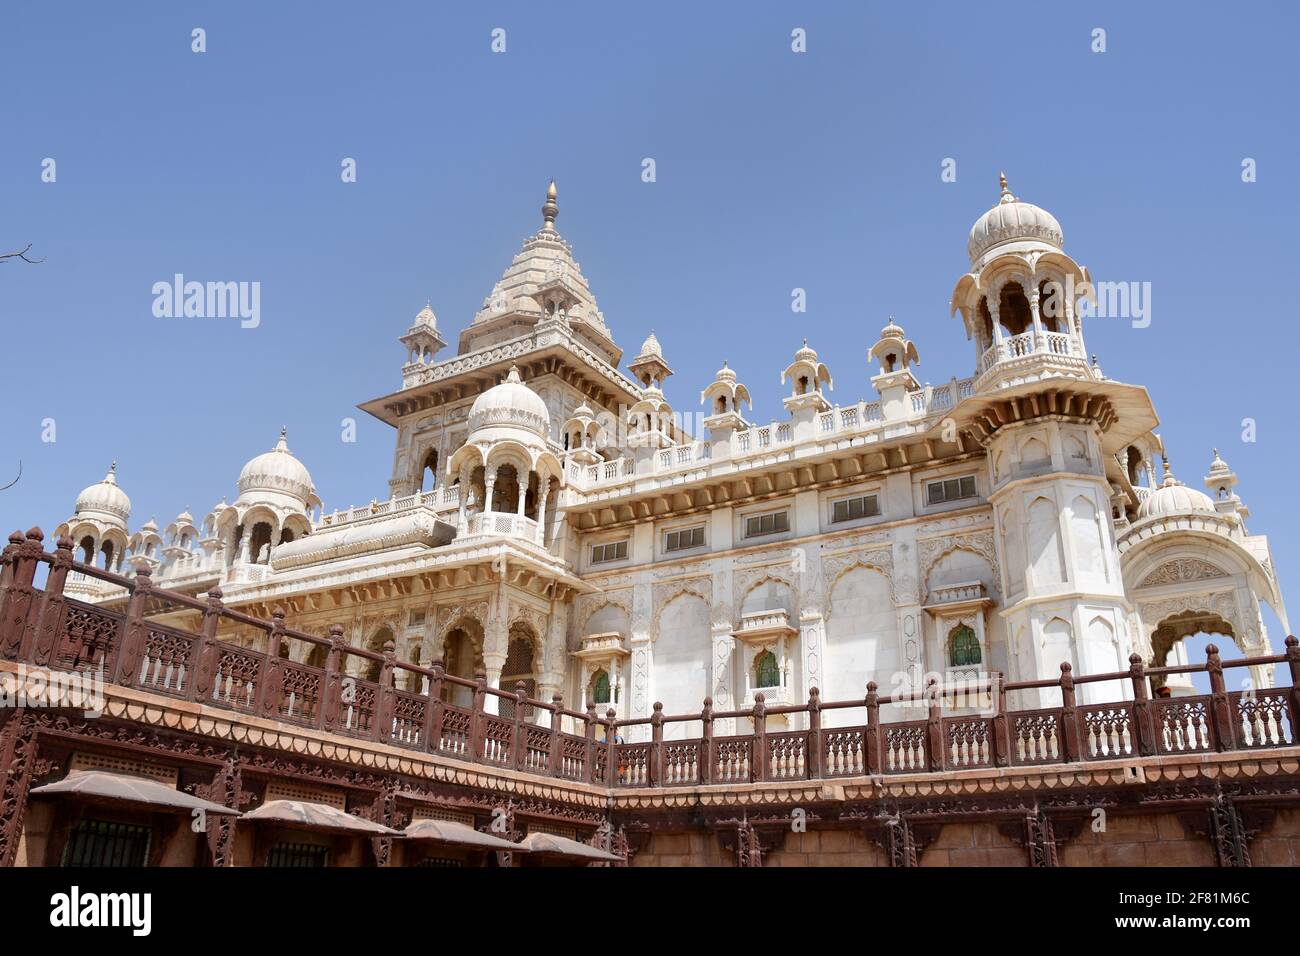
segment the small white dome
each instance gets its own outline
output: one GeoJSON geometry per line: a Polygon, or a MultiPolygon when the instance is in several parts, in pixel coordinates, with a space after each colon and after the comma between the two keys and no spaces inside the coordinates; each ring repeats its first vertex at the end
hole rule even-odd
{"type": "Polygon", "coordinates": [[[807,339],[804,339],[802,347],[796,351],[794,358],[795,362],[806,362],[815,365],[818,363],[818,353],[808,345],[807,339]]]}
{"type": "Polygon", "coordinates": [[[728,362],[724,361],[723,367],[718,370],[715,376],[715,381],[731,382],[735,382],[737,377],[735,372],[729,368],[728,362]]]}
{"type": "Polygon", "coordinates": [[[1185,512],[1198,512],[1217,513],[1212,498],[1200,491],[1189,487],[1176,479],[1170,471],[1166,462],[1164,479],[1160,487],[1154,490],[1140,505],[1138,511],[1138,520],[1185,512]]]}
{"type": "Polygon", "coordinates": [[[124,528],[130,515],[131,503],[129,498],[118,485],[115,474],[116,462],[113,462],[104,479],[86,488],[78,495],[74,507],[74,512],[77,517],[86,517],[98,514],[113,519],[124,528]]]}
{"type": "Polygon", "coordinates": [[[512,366],[505,381],[487,390],[474,401],[468,417],[468,425],[471,432],[484,427],[505,425],[522,427],[544,438],[549,432],[549,412],[544,402],[536,392],[524,385],[516,367],[512,366]]]}
{"type": "Polygon", "coordinates": [[[1213,448],[1213,453],[1214,457],[1209,470],[1209,475],[1214,476],[1226,476],[1231,474],[1231,470],[1228,464],[1221,457],[1217,448],[1213,448]]]}
{"type": "Polygon", "coordinates": [[[255,497],[258,492],[292,496],[305,506],[315,495],[314,485],[307,469],[290,451],[287,446],[285,430],[282,429],[279,441],[271,451],[258,455],[247,463],[242,469],[237,483],[241,499],[255,497]]]}
{"type": "Polygon", "coordinates": [[[1014,240],[1038,240],[1057,247],[1063,247],[1063,234],[1059,222],[1047,211],[1033,204],[1021,201],[1011,194],[1004,175],[1001,179],[1002,191],[999,202],[977,220],[969,233],[968,252],[972,263],[995,245],[1014,240]]]}
{"type": "Polygon", "coordinates": [[[639,357],[663,357],[662,347],[653,331],[652,331],[644,341],[641,347],[639,357]]]}

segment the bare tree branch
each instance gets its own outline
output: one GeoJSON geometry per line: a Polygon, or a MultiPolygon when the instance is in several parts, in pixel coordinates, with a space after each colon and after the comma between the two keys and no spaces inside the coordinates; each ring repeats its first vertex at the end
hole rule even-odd
{"type": "Polygon", "coordinates": [[[13,258],[18,258],[25,262],[32,264],[36,264],[44,261],[44,258],[38,259],[32,259],[27,254],[33,246],[30,242],[26,247],[19,251],[7,253],[0,253],[0,262],[13,258]]]}

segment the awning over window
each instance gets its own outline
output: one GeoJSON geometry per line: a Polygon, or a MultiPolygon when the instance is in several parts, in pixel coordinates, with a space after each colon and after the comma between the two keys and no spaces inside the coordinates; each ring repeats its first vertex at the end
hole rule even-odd
{"type": "Polygon", "coordinates": [[[502,851],[529,852],[522,845],[479,831],[463,823],[433,819],[421,819],[407,826],[402,835],[408,840],[423,840],[502,851]]]}
{"type": "Polygon", "coordinates": [[[240,816],[238,812],[217,803],[199,798],[147,778],[104,771],[72,771],[62,780],[32,789],[30,795],[40,797],[75,796],[105,801],[147,806],[179,813],[190,813],[197,808],[208,813],[240,816]]]}
{"type": "Polygon", "coordinates": [[[272,800],[253,810],[243,814],[242,820],[257,822],[270,822],[316,830],[348,833],[371,836],[401,836],[401,832],[380,824],[365,820],[329,805],[295,800],[272,800]]]}
{"type": "Polygon", "coordinates": [[[547,833],[538,832],[527,835],[519,846],[535,854],[543,854],[570,859],[609,862],[623,862],[621,857],[574,840],[547,833]]]}

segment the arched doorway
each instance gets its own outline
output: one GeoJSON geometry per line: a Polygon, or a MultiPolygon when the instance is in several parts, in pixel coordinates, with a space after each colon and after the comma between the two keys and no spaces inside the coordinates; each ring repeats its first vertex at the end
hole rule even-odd
{"type": "MultiPolygon", "coordinates": [[[[383,654],[386,643],[394,641],[392,630],[386,626],[382,626],[373,633],[366,644],[366,649],[378,653],[383,654]]],[[[367,660],[364,675],[365,680],[375,682],[379,680],[383,664],[377,660],[367,660]]]]}
{"type": "MultiPolygon", "coordinates": [[[[482,650],[482,628],[474,621],[466,619],[455,626],[445,634],[443,661],[445,674],[471,681],[475,679],[475,673],[484,669],[482,650]]],[[[471,688],[449,682],[444,684],[441,696],[445,702],[454,706],[467,708],[473,705],[473,692],[471,688]]]]}
{"type": "MultiPolygon", "coordinates": [[[[523,681],[525,695],[530,698],[536,698],[537,674],[535,670],[535,638],[530,628],[518,624],[511,627],[507,656],[502,672],[500,686],[503,691],[514,693],[518,682],[523,681]]],[[[513,719],[515,707],[513,701],[502,699],[500,703],[500,715],[513,719]]],[[[535,716],[535,708],[527,706],[522,718],[530,722],[535,716]]]]}
{"type": "MultiPolygon", "coordinates": [[[[1216,613],[1206,610],[1187,610],[1167,617],[1160,621],[1151,635],[1152,656],[1149,666],[1158,667],[1204,664],[1203,651],[1193,660],[1188,649],[1189,639],[1203,638],[1205,643],[1214,643],[1226,659],[1242,657],[1232,624],[1216,613]]],[[[1149,682],[1154,696],[1192,696],[1209,692],[1208,677],[1202,674],[1175,674],[1171,675],[1152,675],[1149,682]]],[[[1258,676],[1240,667],[1225,671],[1225,683],[1229,691],[1244,690],[1249,686],[1258,686],[1258,676]]]]}

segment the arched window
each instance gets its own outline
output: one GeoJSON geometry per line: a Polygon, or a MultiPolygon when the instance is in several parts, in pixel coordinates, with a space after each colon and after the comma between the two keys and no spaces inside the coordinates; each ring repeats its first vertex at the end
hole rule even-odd
{"type": "Polygon", "coordinates": [[[430,449],[425,456],[420,470],[420,491],[432,491],[437,485],[438,453],[436,449],[430,449]]]}
{"type": "Polygon", "coordinates": [[[956,627],[949,633],[949,666],[956,667],[979,665],[982,661],[981,650],[977,636],[974,630],[965,624],[956,627]]]}
{"type": "Polygon", "coordinates": [[[1022,286],[1016,282],[1009,282],[1000,290],[999,301],[999,320],[1004,329],[1012,336],[1020,335],[1032,327],[1032,316],[1029,302],[1022,286]]]}
{"type": "Polygon", "coordinates": [[[593,680],[592,699],[595,704],[609,704],[611,701],[611,687],[609,675],[605,670],[601,670],[596,673],[593,680]]]}
{"type": "Polygon", "coordinates": [[[759,653],[754,660],[755,686],[762,688],[780,686],[780,672],[776,656],[769,649],[759,653]]]}

